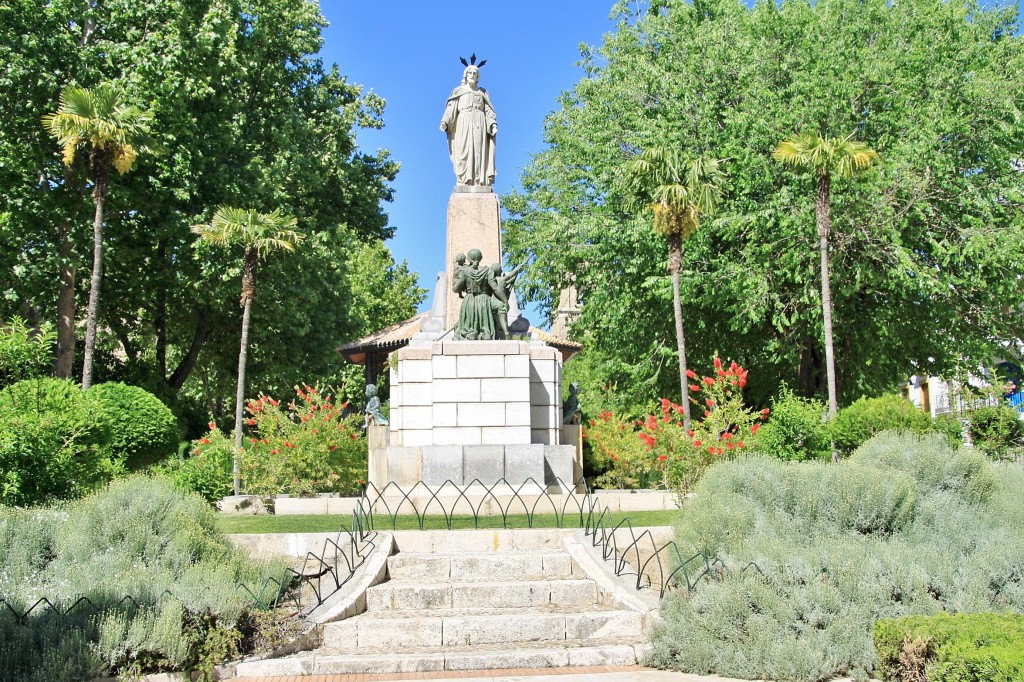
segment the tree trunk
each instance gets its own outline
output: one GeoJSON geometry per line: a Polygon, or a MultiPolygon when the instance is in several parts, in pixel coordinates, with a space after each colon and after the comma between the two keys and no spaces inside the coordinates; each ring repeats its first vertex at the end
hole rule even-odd
{"type": "Polygon", "coordinates": [[[682,236],[677,232],[673,232],[669,237],[669,257],[668,266],[672,276],[673,296],[673,306],[677,345],[681,391],[681,404],[683,408],[683,418],[684,429],[689,431],[691,423],[691,418],[688,382],[686,374],[687,367],[685,349],[685,341],[681,307],[680,286],[680,274],[682,253],[682,236]]]}
{"type": "Polygon", "coordinates": [[[179,363],[170,377],[167,381],[171,388],[176,392],[180,390],[195,366],[200,352],[211,331],[212,327],[208,317],[200,306],[195,306],[195,312],[197,320],[192,342],[188,351],[179,363]]]}
{"type": "MultiPolygon", "coordinates": [[[[830,199],[830,175],[826,172],[819,173],[816,212],[817,216],[821,262],[822,297],[826,374],[828,393],[828,420],[831,421],[837,413],[837,395],[833,337],[832,304],[830,285],[830,275],[828,247],[831,228],[830,199]]],[[[832,446],[832,461],[837,464],[839,457],[838,452],[833,441],[832,446]]]]}
{"type": "Polygon", "coordinates": [[[103,247],[103,231],[104,205],[107,194],[109,177],[109,154],[104,148],[94,148],[91,153],[90,164],[92,168],[94,185],[92,194],[95,207],[93,227],[94,240],[93,259],[87,317],[87,328],[85,342],[82,383],[83,391],[92,386],[95,349],[102,281],[103,247]]]}
{"type": "Polygon", "coordinates": [[[236,453],[233,459],[233,484],[234,494],[238,496],[240,489],[240,473],[238,456],[242,448],[243,430],[243,419],[248,336],[252,299],[250,298],[244,302],[242,326],[236,394],[234,443],[235,443],[236,453]]]}
{"type": "Polygon", "coordinates": [[[256,286],[256,271],[258,263],[258,256],[254,250],[247,248],[245,253],[243,267],[241,300],[243,307],[243,314],[236,395],[234,444],[236,452],[233,461],[233,482],[234,494],[238,495],[240,491],[240,472],[238,458],[242,448],[246,366],[249,328],[251,308],[256,286]]]}
{"type": "Polygon", "coordinates": [[[829,255],[828,251],[831,226],[830,203],[830,175],[826,172],[820,174],[818,180],[817,207],[816,206],[821,263],[822,299],[827,384],[828,392],[829,421],[833,418],[837,411],[836,379],[833,337],[832,304],[830,285],[829,255]]]}
{"type": "Polygon", "coordinates": [[[801,342],[802,346],[799,353],[799,364],[797,372],[797,380],[802,396],[806,398],[820,398],[827,390],[823,379],[824,371],[821,349],[819,345],[820,341],[812,337],[808,337],[801,342]]]}
{"type": "Polygon", "coordinates": [[[52,371],[53,376],[68,380],[71,376],[75,344],[75,279],[77,270],[73,263],[72,246],[70,236],[71,226],[66,224],[60,227],[58,233],[59,243],[58,247],[59,275],[60,284],[57,299],[57,349],[52,371]]]}
{"type": "MultiPolygon", "coordinates": [[[[156,295],[154,327],[156,339],[155,351],[157,367],[160,377],[166,380],[167,374],[166,349],[167,345],[166,316],[167,288],[160,283],[156,295]]],[[[158,241],[156,257],[159,268],[167,267],[166,256],[166,249],[167,239],[163,238],[158,241]]]]}

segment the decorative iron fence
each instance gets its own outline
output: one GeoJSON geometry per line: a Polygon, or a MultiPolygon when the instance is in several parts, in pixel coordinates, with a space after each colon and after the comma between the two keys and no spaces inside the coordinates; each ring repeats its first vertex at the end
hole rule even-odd
{"type": "MultiPolygon", "coordinates": [[[[612,510],[602,504],[583,478],[569,485],[556,478],[550,486],[530,478],[513,484],[503,478],[487,485],[477,479],[466,485],[459,485],[449,480],[432,486],[420,482],[411,488],[403,488],[391,482],[381,490],[369,483],[353,516],[360,529],[397,529],[399,516],[415,516],[419,529],[423,530],[430,518],[439,519],[448,530],[454,529],[455,520],[471,520],[474,528],[480,528],[482,517],[501,517],[503,527],[516,527],[508,523],[513,516],[525,516],[525,527],[533,528],[539,515],[554,516],[557,528],[579,528],[601,552],[602,558],[612,564],[613,572],[620,577],[636,577],[636,589],[653,589],[661,596],[681,586],[692,592],[701,582],[719,577],[729,571],[720,559],[700,554],[685,560],[675,542],[669,541],[659,545],[649,528],[639,532],[625,516],[616,523],[612,510]],[[703,569],[696,572],[690,564],[698,558],[703,559],[703,569]]],[[[752,563],[741,571],[745,571],[752,566],[764,576],[760,568],[752,563]]]]}
{"type": "MultiPolygon", "coordinates": [[[[481,519],[499,517],[503,528],[522,527],[521,518],[525,516],[525,527],[534,528],[539,516],[554,516],[557,528],[581,528],[618,576],[636,576],[636,589],[653,589],[661,596],[670,590],[683,587],[692,592],[700,583],[725,573],[725,566],[720,560],[699,554],[684,561],[677,545],[672,541],[659,545],[649,529],[638,532],[626,517],[615,523],[613,512],[601,503],[583,479],[569,486],[557,479],[552,486],[529,479],[514,484],[503,479],[487,485],[478,480],[463,486],[450,481],[434,486],[419,483],[408,490],[391,483],[380,490],[369,483],[352,515],[350,525],[324,541],[318,552],[308,551],[298,569],[288,567],[279,578],[269,578],[260,585],[237,584],[235,589],[258,609],[276,609],[286,605],[302,616],[323,603],[350,581],[376,546],[377,531],[396,528],[400,517],[414,516],[421,531],[432,518],[451,530],[455,522],[470,518],[475,529],[481,527],[481,519]],[[702,563],[697,571],[690,565],[699,558],[702,563]]],[[[17,624],[26,625],[35,620],[54,618],[63,623],[90,618],[112,609],[130,612],[177,597],[168,589],[155,598],[146,599],[130,596],[109,600],[80,596],[71,602],[41,598],[29,605],[0,596],[0,613],[8,614],[17,624]]]]}

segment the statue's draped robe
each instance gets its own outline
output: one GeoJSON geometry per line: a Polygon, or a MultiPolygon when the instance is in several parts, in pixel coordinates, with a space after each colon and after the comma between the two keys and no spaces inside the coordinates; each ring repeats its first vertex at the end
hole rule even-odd
{"type": "Polygon", "coordinates": [[[460,85],[449,95],[442,121],[446,126],[450,156],[459,185],[490,185],[495,174],[495,139],[488,132],[497,119],[486,90],[479,88],[475,90],[466,85],[460,85]]]}
{"type": "Polygon", "coordinates": [[[461,305],[458,323],[455,332],[455,339],[486,340],[495,339],[495,327],[491,304],[491,295],[494,290],[494,274],[488,266],[475,268],[463,266],[457,269],[452,288],[455,293],[466,293],[461,305]]]}

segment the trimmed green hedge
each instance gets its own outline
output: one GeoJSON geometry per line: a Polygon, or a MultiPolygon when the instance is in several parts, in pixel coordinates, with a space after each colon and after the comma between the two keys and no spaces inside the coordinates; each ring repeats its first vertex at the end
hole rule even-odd
{"type": "Polygon", "coordinates": [[[829,434],[841,454],[848,455],[873,436],[884,431],[901,431],[922,435],[928,433],[942,433],[953,448],[961,444],[961,426],[957,420],[944,415],[934,419],[928,414],[901,396],[892,394],[873,398],[862,397],[847,407],[840,410],[828,426],[829,434]]]}
{"type": "Polygon", "coordinates": [[[876,621],[873,631],[878,670],[885,680],[900,682],[923,680],[930,682],[1012,682],[1024,679],[1024,615],[1008,613],[979,613],[975,614],[944,614],[933,616],[910,616],[876,621]]]}
{"type": "Polygon", "coordinates": [[[0,390],[0,504],[26,506],[54,500],[80,497],[107,482],[122,472],[119,462],[112,458],[109,447],[110,427],[106,414],[99,400],[70,381],[50,378],[23,380],[0,390]]]}
{"type": "Polygon", "coordinates": [[[178,424],[174,414],[159,398],[142,388],[118,382],[109,382],[93,386],[89,391],[101,404],[110,426],[109,447],[113,456],[124,462],[128,470],[138,470],[167,458],[176,453],[179,440],[178,424]]]}

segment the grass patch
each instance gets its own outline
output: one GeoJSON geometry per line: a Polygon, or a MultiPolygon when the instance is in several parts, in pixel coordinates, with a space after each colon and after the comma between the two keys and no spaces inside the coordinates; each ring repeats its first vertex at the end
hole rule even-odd
{"type": "MultiPolygon", "coordinates": [[[[336,532],[342,528],[348,529],[351,524],[351,515],[230,515],[222,514],[217,516],[217,527],[221,532],[229,534],[284,533],[311,533],[336,532]]],[[[605,519],[614,525],[627,518],[634,527],[663,526],[673,525],[679,515],[676,510],[658,510],[615,513],[605,519]]],[[[458,530],[478,528],[503,528],[502,516],[480,516],[476,526],[471,515],[455,515],[452,519],[452,528],[458,530]]],[[[533,528],[559,528],[558,519],[554,514],[542,515],[533,515],[533,528]]],[[[399,515],[396,520],[397,530],[420,530],[419,521],[415,515],[399,515]]],[[[439,530],[448,528],[445,517],[429,515],[423,518],[423,530],[439,530]]],[[[511,528],[528,528],[528,517],[524,514],[510,514],[504,521],[505,526],[511,528]]],[[[374,521],[377,530],[390,530],[390,522],[387,517],[375,516],[374,521]]],[[[563,520],[563,527],[576,527],[577,516],[569,514],[563,520]]]]}

